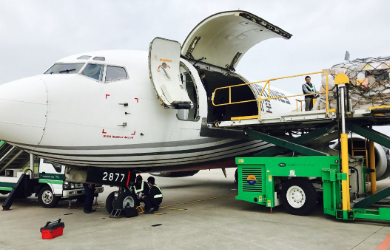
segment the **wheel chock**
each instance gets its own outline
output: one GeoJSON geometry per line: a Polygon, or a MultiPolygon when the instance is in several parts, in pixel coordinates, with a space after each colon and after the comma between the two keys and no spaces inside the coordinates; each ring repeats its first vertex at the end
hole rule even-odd
{"type": "Polygon", "coordinates": [[[136,209],[138,212],[139,213],[144,213],[144,209],[140,206],[137,206],[136,209]]]}

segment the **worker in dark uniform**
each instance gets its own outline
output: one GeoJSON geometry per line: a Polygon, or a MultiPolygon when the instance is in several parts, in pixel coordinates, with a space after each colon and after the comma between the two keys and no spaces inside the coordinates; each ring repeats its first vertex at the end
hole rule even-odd
{"type": "Polygon", "coordinates": [[[153,213],[159,209],[159,205],[160,205],[163,199],[163,194],[161,190],[155,183],[155,178],[150,176],[147,180],[150,188],[149,193],[142,197],[144,201],[145,205],[145,214],[148,214],[153,213]]]}
{"type": "MultiPolygon", "coordinates": [[[[302,85],[302,88],[303,94],[317,93],[316,92],[315,86],[311,83],[311,78],[310,76],[306,76],[305,79],[306,83],[302,85]]],[[[319,96],[317,95],[305,95],[305,111],[311,111],[313,108],[313,98],[317,98],[319,96]]]]}
{"type": "Polygon", "coordinates": [[[88,214],[97,210],[92,208],[94,198],[95,188],[94,184],[89,184],[85,183],[83,184],[85,191],[85,195],[86,197],[84,205],[84,212],[88,214]]]}
{"type": "Polygon", "coordinates": [[[148,183],[146,183],[143,179],[141,175],[138,175],[136,178],[136,182],[134,186],[134,192],[136,195],[138,200],[138,204],[137,204],[138,206],[140,202],[143,202],[143,198],[142,198],[144,195],[149,193],[149,188],[150,190],[148,183]]]}

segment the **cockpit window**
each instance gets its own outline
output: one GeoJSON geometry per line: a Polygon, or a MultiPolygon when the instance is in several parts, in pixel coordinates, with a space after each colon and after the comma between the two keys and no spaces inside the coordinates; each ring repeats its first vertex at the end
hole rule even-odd
{"type": "Polygon", "coordinates": [[[103,65],[95,64],[88,64],[83,71],[82,74],[86,76],[94,79],[97,80],[101,81],[102,79],[103,74],[103,70],[104,66],[103,65]]]}
{"type": "Polygon", "coordinates": [[[105,81],[114,81],[118,80],[125,79],[127,78],[127,74],[125,69],[121,67],[113,66],[107,66],[106,73],[105,81]]]}
{"type": "Polygon", "coordinates": [[[93,60],[101,61],[105,61],[105,57],[94,57],[93,60]]]}
{"type": "Polygon", "coordinates": [[[79,57],[76,59],[82,60],[86,60],[91,58],[91,56],[85,55],[79,57]]]}
{"type": "Polygon", "coordinates": [[[56,63],[43,74],[77,74],[80,70],[83,67],[84,63],[56,63]]]}

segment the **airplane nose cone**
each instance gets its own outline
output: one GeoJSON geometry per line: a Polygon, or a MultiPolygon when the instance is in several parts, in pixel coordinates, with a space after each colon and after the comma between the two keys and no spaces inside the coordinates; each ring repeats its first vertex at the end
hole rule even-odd
{"type": "Polygon", "coordinates": [[[39,76],[34,76],[0,85],[0,139],[17,145],[20,144],[27,144],[31,146],[39,145],[43,135],[46,122],[47,104],[47,89],[44,81],[39,78],[39,76]]]}

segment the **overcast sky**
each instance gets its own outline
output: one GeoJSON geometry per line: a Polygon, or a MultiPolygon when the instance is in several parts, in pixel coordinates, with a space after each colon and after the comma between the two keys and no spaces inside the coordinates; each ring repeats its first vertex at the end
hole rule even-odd
{"type": "MultiPolygon", "coordinates": [[[[343,61],[346,49],[351,53],[351,59],[365,57],[390,55],[390,34],[389,30],[390,12],[390,0],[358,0],[344,1],[340,0],[312,1],[229,0],[217,1],[207,0],[181,1],[177,0],[153,1],[146,0],[130,1],[103,1],[95,0],[91,1],[71,0],[62,1],[36,0],[32,1],[0,0],[0,84],[24,77],[42,73],[56,61],[68,55],[97,50],[122,49],[147,50],[151,40],[158,36],[178,41],[182,43],[190,31],[203,19],[217,12],[239,9],[249,11],[294,35],[290,40],[278,39],[270,39],[255,46],[244,56],[237,68],[237,72],[250,79],[256,80],[321,70],[343,61]]],[[[296,88],[300,89],[301,81],[295,86],[282,86],[293,93],[296,88]]]]}
{"type": "Polygon", "coordinates": [[[239,9],[248,11],[259,16],[293,34],[291,40],[277,39],[270,39],[253,47],[243,58],[236,71],[248,78],[258,80],[285,75],[315,71],[326,68],[343,61],[345,50],[350,50],[351,58],[390,55],[390,34],[389,30],[390,12],[390,1],[385,0],[317,1],[260,1],[232,0],[214,1],[210,0],[182,1],[175,0],[155,1],[142,0],[136,1],[100,1],[96,0],[90,1],[71,0],[61,1],[37,0],[32,1],[0,0],[0,83],[44,72],[55,61],[69,55],[95,50],[124,49],[147,50],[150,42],[156,36],[177,40],[182,43],[192,28],[209,15],[222,11],[239,9]]]}

